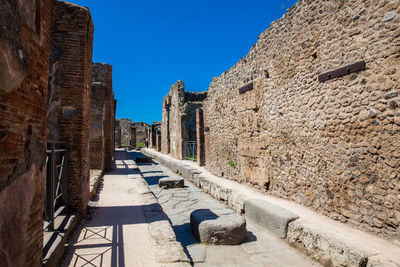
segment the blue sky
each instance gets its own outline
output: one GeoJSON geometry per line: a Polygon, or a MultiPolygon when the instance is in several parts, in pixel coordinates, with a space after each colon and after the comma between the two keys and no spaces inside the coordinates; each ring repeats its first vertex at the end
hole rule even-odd
{"type": "Polygon", "coordinates": [[[269,24],[283,15],[287,9],[294,4],[297,0],[172,0],[71,0],[76,4],[89,7],[95,27],[93,55],[93,62],[103,62],[113,65],[113,84],[117,106],[117,118],[130,118],[134,121],[144,121],[150,123],[161,120],[162,100],[172,84],[179,80],[183,80],[187,91],[202,91],[207,89],[213,77],[217,77],[247,54],[252,45],[256,42],[259,34],[268,28],[269,24]]]}

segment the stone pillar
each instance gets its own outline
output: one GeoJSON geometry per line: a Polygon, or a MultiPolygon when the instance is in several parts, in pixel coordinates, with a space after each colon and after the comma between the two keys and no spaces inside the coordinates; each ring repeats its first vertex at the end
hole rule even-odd
{"type": "Polygon", "coordinates": [[[178,145],[176,153],[176,157],[179,159],[184,159],[184,137],[183,124],[185,120],[185,116],[183,115],[179,115],[178,118],[178,127],[177,131],[178,139],[178,145]]]}
{"type": "Polygon", "coordinates": [[[203,115],[204,133],[204,162],[206,166],[210,166],[210,129],[208,125],[207,117],[207,113],[203,111],[203,115]]]}
{"type": "Polygon", "coordinates": [[[121,146],[121,129],[120,125],[119,120],[115,120],[114,123],[114,130],[115,142],[114,144],[115,148],[120,148],[121,146]]]}
{"type": "Polygon", "coordinates": [[[137,148],[136,147],[136,126],[135,128],[132,124],[131,129],[131,136],[130,145],[131,149],[137,148]]]}
{"type": "Polygon", "coordinates": [[[205,164],[205,155],[204,157],[205,150],[204,131],[204,129],[203,110],[201,108],[197,108],[199,109],[196,109],[196,127],[197,147],[197,161],[199,166],[204,166],[205,164]]]}
{"type": "Polygon", "coordinates": [[[161,136],[161,131],[158,131],[156,134],[156,147],[157,151],[159,151],[160,153],[161,149],[161,139],[162,141],[161,136]]]}
{"type": "MultiPolygon", "coordinates": [[[[90,136],[90,169],[98,169],[103,170],[105,162],[105,145],[106,141],[104,128],[105,124],[106,99],[105,94],[106,91],[104,81],[103,83],[104,76],[102,64],[92,63],[92,81],[91,102],[90,115],[91,119],[90,136]]],[[[109,143],[109,132],[107,137],[109,143]]],[[[109,121],[107,117],[107,124],[109,121]]]]}
{"type": "Polygon", "coordinates": [[[101,76],[97,79],[102,81],[104,87],[105,93],[105,110],[104,117],[105,115],[104,124],[104,136],[105,142],[104,151],[105,149],[104,158],[104,170],[110,170],[113,168],[114,146],[114,125],[115,117],[116,101],[114,101],[114,97],[112,81],[112,66],[107,64],[101,63],[96,63],[96,69],[98,69],[101,76]]]}
{"type": "Polygon", "coordinates": [[[44,185],[46,170],[46,114],[48,110],[49,52],[50,46],[51,0],[36,1],[30,0],[19,1],[11,0],[2,0],[0,6],[0,163],[0,266],[42,266],[44,185]]]}
{"type": "Polygon", "coordinates": [[[90,13],[88,8],[65,2],[53,1],[51,32],[51,54],[50,56],[52,68],[56,68],[56,72],[54,76],[51,99],[58,99],[60,106],[60,111],[58,117],[59,139],[67,143],[69,152],[68,169],[68,184],[69,204],[71,208],[83,213],[86,211],[86,207],[89,200],[89,144],[90,122],[90,104],[92,73],[92,68],[93,26],[90,13]]]}

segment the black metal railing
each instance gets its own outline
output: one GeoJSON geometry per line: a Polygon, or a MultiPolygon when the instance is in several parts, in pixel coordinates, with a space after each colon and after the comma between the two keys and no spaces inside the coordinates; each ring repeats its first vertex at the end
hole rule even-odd
{"type": "Polygon", "coordinates": [[[64,142],[47,142],[47,153],[46,162],[47,166],[45,199],[44,206],[44,229],[54,230],[54,219],[63,211],[67,209],[68,194],[67,189],[67,169],[68,155],[67,144],[64,142]]]}
{"type": "Polygon", "coordinates": [[[197,161],[197,142],[195,141],[184,141],[184,159],[192,160],[193,161],[197,161]]]}

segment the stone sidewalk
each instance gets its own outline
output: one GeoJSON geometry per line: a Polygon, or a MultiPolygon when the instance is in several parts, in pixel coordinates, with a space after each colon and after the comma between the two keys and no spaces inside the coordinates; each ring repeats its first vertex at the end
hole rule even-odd
{"type": "Polygon", "coordinates": [[[89,215],[82,222],[69,240],[68,251],[60,262],[60,266],[162,266],[190,266],[189,261],[179,243],[175,241],[175,235],[164,237],[168,230],[173,233],[172,229],[163,212],[154,208],[154,202],[146,201],[149,191],[140,174],[134,161],[130,159],[126,151],[116,151],[115,169],[104,176],[103,182],[100,186],[100,193],[90,204],[89,215]],[[162,225],[161,237],[151,231],[157,226],[162,225]]]}
{"type": "MultiPolygon", "coordinates": [[[[239,245],[213,245],[199,244],[192,234],[190,226],[190,213],[197,209],[204,209],[217,210],[222,213],[230,213],[234,212],[223,203],[215,199],[206,193],[199,189],[192,183],[185,180],[185,188],[163,189],[159,188],[158,183],[159,179],[167,177],[179,177],[164,166],[156,163],[137,163],[141,174],[158,200],[159,203],[170,220],[177,239],[182,244],[192,263],[196,266],[305,266],[322,266],[306,256],[273,234],[266,231],[247,221],[247,236],[244,242],[239,245]]],[[[137,152],[131,152],[133,157],[142,154],[137,152]]]]}

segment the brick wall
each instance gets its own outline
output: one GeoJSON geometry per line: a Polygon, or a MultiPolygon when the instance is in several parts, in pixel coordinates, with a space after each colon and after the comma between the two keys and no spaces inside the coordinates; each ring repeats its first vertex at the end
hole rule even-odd
{"type": "Polygon", "coordinates": [[[206,155],[207,168],[215,174],[244,183],[249,183],[274,195],[296,201],[341,222],[347,222],[383,236],[400,238],[400,134],[400,63],[399,59],[400,29],[400,2],[383,0],[319,1],[300,1],[280,19],[272,23],[268,30],[260,34],[258,41],[244,58],[211,83],[204,108],[206,124],[211,129],[205,138],[210,138],[206,155]],[[320,74],[361,60],[366,60],[366,70],[322,82],[317,79],[320,74]],[[252,90],[239,94],[239,88],[250,83],[254,85],[252,90]]]}
{"type": "Polygon", "coordinates": [[[67,142],[69,151],[68,172],[68,181],[69,203],[71,207],[81,212],[84,212],[89,199],[89,144],[90,122],[90,109],[92,70],[92,56],[93,34],[94,28],[88,8],[78,6],[70,3],[54,1],[53,5],[51,31],[51,67],[54,71],[53,83],[54,85],[51,91],[51,97],[53,101],[59,101],[59,109],[57,125],[59,132],[59,140],[67,142]]]}
{"type": "Polygon", "coordinates": [[[45,162],[46,154],[45,150],[46,134],[45,125],[48,75],[49,67],[49,43],[51,4],[50,0],[35,1],[31,0],[21,1],[4,0],[0,9],[0,24],[2,28],[0,32],[0,174],[0,227],[0,266],[41,266],[43,235],[43,204],[44,198],[43,191],[45,176],[45,162]]]}
{"type": "Polygon", "coordinates": [[[115,112],[117,103],[114,99],[114,96],[112,80],[113,79],[112,74],[112,66],[107,64],[101,63],[102,64],[97,64],[97,68],[99,68],[102,70],[98,73],[101,74],[102,78],[99,77],[102,81],[105,91],[105,113],[104,130],[105,144],[104,167],[106,170],[110,170],[113,168],[114,150],[114,132],[115,112]]]}
{"type": "Polygon", "coordinates": [[[113,125],[114,119],[114,99],[112,83],[112,66],[104,63],[92,63],[92,77],[91,108],[91,122],[90,145],[90,168],[101,169],[106,169],[108,170],[112,168],[112,162],[114,147],[114,142],[113,138],[114,134],[114,129],[113,125]]]}
{"type": "Polygon", "coordinates": [[[103,78],[104,78],[103,68],[101,63],[92,63],[92,83],[91,94],[90,125],[90,139],[89,143],[90,149],[90,169],[104,169],[105,140],[104,132],[105,112],[105,91],[103,78]]]}

